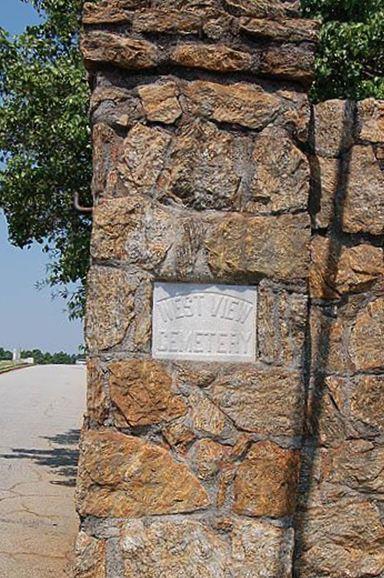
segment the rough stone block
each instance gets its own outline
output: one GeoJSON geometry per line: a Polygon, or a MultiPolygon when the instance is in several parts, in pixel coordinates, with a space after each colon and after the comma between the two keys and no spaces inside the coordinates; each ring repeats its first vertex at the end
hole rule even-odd
{"type": "Polygon", "coordinates": [[[310,208],[313,225],[316,228],[326,228],[332,224],[335,224],[338,217],[336,210],[337,206],[336,201],[337,192],[343,188],[343,176],[341,160],[337,158],[329,158],[317,156],[310,157],[312,197],[309,209],[310,208]]]}
{"type": "Polygon", "coordinates": [[[370,302],[360,310],[357,316],[351,335],[349,347],[350,354],[357,371],[368,371],[384,369],[384,350],[383,346],[384,334],[384,298],[380,297],[370,302]]]}
{"type": "Polygon", "coordinates": [[[127,69],[135,70],[149,68],[156,66],[160,58],[157,46],[145,40],[140,40],[123,36],[110,32],[93,30],[83,34],[81,42],[81,48],[86,65],[90,67],[100,64],[107,64],[127,69]]]}
{"type": "Polygon", "coordinates": [[[250,365],[244,365],[227,371],[216,379],[205,391],[212,400],[234,423],[239,429],[265,436],[275,436],[292,437],[301,435],[303,423],[303,389],[300,372],[289,371],[278,368],[259,369],[250,365]]]}
{"type": "Polygon", "coordinates": [[[89,2],[85,2],[83,9],[83,16],[82,20],[84,25],[105,24],[121,24],[130,22],[132,17],[132,10],[139,8],[141,3],[140,0],[103,0],[97,3],[89,2]]]}
{"type": "Polygon", "coordinates": [[[382,249],[365,243],[351,247],[340,246],[340,242],[334,239],[317,236],[312,239],[311,248],[311,264],[309,277],[311,297],[315,299],[339,299],[341,295],[356,292],[362,292],[369,289],[374,283],[384,278],[384,257],[382,249]]]}
{"type": "Polygon", "coordinates": [[[251,447],[244,460],[237,470],[234,485],[234,509],[236,513],[254,516],[283,517],[294,513],[296,502],[296,490],[298,478],[299,454],[298,450],[286,450],[271,442],[258,442],[251,447]]]}
{"type": "Polygon", "coordinates": [[[229,540],[229,545],[225,536],[221,536],[199,520],[171,520],[156,520],[146,525],[141,521],[133,520],[124,524],[121,534],[121,542],[125,564],[125,576],[130,578],[138,575],[150,578],[168,578],[198,576],[205,578],[225,578],[229,571],[233,578],[290,578],[290,561],[293,549],[293,531],[277,527],[269,523],[250,520],[224,520],[223,524],[229,540]]]}
{"type": "Polygon", "coordinates": [[[135,359],[133,360],[111,362],[108,366],[109,374],[109,388],[111,400],[130,426],[135,427],[167,422],[186,414],[187,408],[182,398],[172,385],[172,378],[162,363],[151,360],[143,360],[135,359]]]}
{"type": "Polygon", "coordinates": [[[272,45],[264,49],[260,54],[260,61],[257,67],[259,72],[264,75],[286,79],[294,80],[308,85],[314,78],[315,48],[313,44],[304,44],[297,45],[291,44],[276,45],[272,45]]]}
{"type": "Polygon", "coordinates": [[[223,44],[217,44],[213,45],[200,43],[179,43],[172,51],[170,55],[170,62],[188,68],[200,68],[206,70],[221,72],[249,71],[252,67],[252,57],[250,53],[232,48],[223,44]]]}
{"type": "Polygon", "coordinates": [[[354,125],[354,105],[350,101],[334,100],[329,100],[318,104],[314,108],[314,116],[313,139],[312,145],[316,153],[321,156],[330,157],[337,157],[351,147],[353,143],[354,125]]]}
{"type": "Polygon", "coordinates": [[[81,531],[77,538],[75,548],[75,562],[73,570],[73,578],[106,578],[106,566],[105,553],[106,549],[104,540],[100,540],[87,535],[85,532],[81,531]]]}
{"type": "Polygon", "coordinates": [[[104,419],[108,416],[109,410],[109,402],[104,387],[104,374],[99,360],[91,358],[87,362],[87,378],[88,382],[87,389],[87,413],[91,420],[95,420],[96,422],[103,423],[104,419]]]}
{"type": "Polygon", "coordinates": [[[270,285],[266,282],[262,282],[259,287],[257,333],[258,355],[261,360],[269,364],[301,367],[304,363],[304,348],[306,327],[308,311],[308,300],[306,295],[297,294],[282,290],[270,285]]]}
{"type": "Polygon", "coordinates": [[[143,85],[138,88],[139,95],[142,101],[145,114],[149,121],[162,122],[166,124],[172,124],[181,116],[182,112],[178,99],[179,93],[177,86],[174,82],[164,82],[166,83],[143,85]]]}
{"type": "Polygon", "coordinates": [[[305,19],[285,18],[281,18],[277,20],[257,18],[241,17],[239,21],[240,31],[244,32],[252,37],[267,39],[278,41],[299,42],[318,42],[320,22],[305,19]]]}
{"type": "Polygon", "coordinates": [[[197,479],[185,464],[174,461],[165,449],[138,438],[111,431],[86,431],[81,442],[81,456],[79,466],[79,477],[76,496],[78,510],[81,516],[89,515],[99,517],[137,517],[164,514],[173,514],[198,510],[205,508],[209,505],[208,495],[197,479]]]}
{"type": "Polygon", "coordinates": [[[354,146],[344,166],[345,199],[341,203],[340,211],[343,230],[349,233],[370,233],[374,235],[380,235],[384,233],[384,198],[382,193],[384,188],[384,175],[374,150],[373,146],[354,146]]]}
{"type": "Polygon", "coordinates": [[[211,230],[205,243],[208,254],[208,260],[211,270],[218,279],[243,277],[252,280],[266,276],[273,279],[287,281],[297,281],[307,276],[309,256],[309,241],[310,233],[308,215],[283,215],[279,217],[254,217],[237,214],[230,214],[221,218],[219,223],[211,230]]]}
{"type": "Polygon", "coordinates": [[[250,187],[250,200],[244,205],[247,212],[264,214],[291,211],[305,211],[308,205],[310,168],[306,156],[297,148],[283,129],[267,128],[257,137],[252,153],[252,162],[254,163],[255,171],[250,187]]]}
{"type": "Polygon", "coordinates": [[[87,345],[91,351],[107,349],[121,343],[123,340],[129,325],[133,318],[134,302],[134,288],[123,271],[95,266],[91,270],[88,277],[88,291],[87,308],[85,324],[85,330],[87,337],[87,345]]]}
{"type": "Polygon", "coordinates": [[[136,11],[133,17],[132,28],[132,32],[145,33],[156,33],[179,34],[183,35],[188,34],[198,34],[202,28],[202,17],[189,11],[151,9],[147,10],[136,11]]]}
{"type": "Polygon", "coordinates": [[[378,507],[367,501],[346,499],[312,508],[305,514],[303,523],[299,530],[303,548],[301,555],[298,559],[297,565],[303,578],[323,577],[332,578],[360,578],[364,576],[378,576],[382,573],[384,566],[384,529],[378,507]]]}
{"type": "Polygon", "coordinates": [[[357,123],[358,135],[360,140],[375,143],[384,143],[384,101],[371,98],[362,101],[357,104],[357,123]]]}

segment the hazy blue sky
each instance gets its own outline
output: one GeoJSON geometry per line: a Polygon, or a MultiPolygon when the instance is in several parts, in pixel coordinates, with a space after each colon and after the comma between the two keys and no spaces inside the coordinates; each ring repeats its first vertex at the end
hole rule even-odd
{"type": "MultiPolygon", "coordinates": [[[[45,350],[53,351],[64,350],[70,352],[77,352],[77,348],[82,342],[82,328],[80,322],[69,322],[64,311],[65,303],[58,299],[52,300],[50,289],[36,290],[35,283],[44,279],[47,256],[42,253],[38,245],[34,245],[30,250],[22,250],[12,247],[7,240],[7,229],[4,216],[0,213],[0,346],[11,348],[15,347],[30,348],[36,347],[45,350]]],[[[12,33],[22,32],[26,25],[36,23],[37,17],[33,9],[27,4],[18,0],[0,0],[0,25],[12,33]]]]}

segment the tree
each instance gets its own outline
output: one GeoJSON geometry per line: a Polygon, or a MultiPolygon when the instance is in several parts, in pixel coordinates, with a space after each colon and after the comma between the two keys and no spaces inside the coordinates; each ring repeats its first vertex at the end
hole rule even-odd
{"type": "Polygon", "coordinates": [[[87,112],[89,95],[84,68],[78,46],[82,0],[29,0],[39,13],[42,21],[40,25],[27,28],[23,34],[13,37],[0,28],[0,158],[4,163],[0,173],[0,206],[4,211],[8,222],[10,242],[19,247],[28,247],[34,240],[41,244],[51,258],[45,282],[53,287],[57,286],[60,294],[68,300],[69,313],[73,318],[82,314],[84,287],[89,258],[90,215],[78,213],[73,206],[73,194],[78,193],[83,204],[91,205],[90,183],[92,170],[91,163],[90,131],[87,112]],[[77,284],[75,290],[70,289],[73,282],[77,284]]]}
{"type": "Polygon", "coordinates": [[[384,98],[384,0],[302,0],[303,11],[305,16],[321,18],[323,23],[321,35],[321,42],[316,65],[316,81],[312,91],[314,101],[324,100],[331,98],[348,98],[359,100],[367,97],[384,98]]]}
{"type": "MultiPolygon", "coordinates": [[[[89,261],[90,216],[77,213],[73,207],[73,193],[79,193],[83,205],[92,205],[90,189],[91,175],[91,157],[90,134],[87,111],[89,94],[78,45],[82,0],[22,0],[36,7],[42,19],[42,25],[27,28],[24,34],[12,38],[0,28],[0,152],[0,157],[6,165],[0,171],[0,206],[5,212],[9,226],[10,241],[17,246],[26,247],[34,241],[41,243],[51,259],[46,281],[50,286],[59,288],[59,293],[67,298],[70,316],[81,316],[83,311],[85,279],[89,261]],[[80,287],[72,293],[71,283],[77,283],[80,287]]],[[[384,97],[384,0],[302,0],[304,15],[321,18],[324,23],[316,68],[317,79],[312,92],[313,99],[384,97]]]]}

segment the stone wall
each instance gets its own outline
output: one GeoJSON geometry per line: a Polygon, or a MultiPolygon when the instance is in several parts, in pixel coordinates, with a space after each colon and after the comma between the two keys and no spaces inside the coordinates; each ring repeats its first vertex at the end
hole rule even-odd
{"type": "Polygon", "coordinates": [[[81,519],[75,574],[78,578],[178,577],[287,578],[293,574],[308,578],[362,578],[384,574],[384,529],[380,517],[383,414],[380,396],[384,358],[382,342],[384,318],[382,241],[384,205],[381,142],[384,146],[384,107],[371,100],[358,105],[334,100],[311,108],[306,94],[312,75],[318,25],[299,18],[297,2],[254,0],[158,0],[109,0],[85,5],[82,48],[92,87],[91,113],[94,148],[94,222],[86,324],[89,359],[88,409],[82,437],[76,502],[81,519]],[[152,285],[158,281],[256,285],[258,292],[256,361],[244,364],[162,361],[151,358],[152,285]]]}

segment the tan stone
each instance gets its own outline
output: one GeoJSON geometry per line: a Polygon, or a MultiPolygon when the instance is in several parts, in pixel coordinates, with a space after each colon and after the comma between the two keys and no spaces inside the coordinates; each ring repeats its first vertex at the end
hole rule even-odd
{"type": "Polygon", "coordinates": [[[203,480],[207,480],[215,476],[219,471],[223,460],[229,453],[230,449],[228,446],[224,446],[210,439],[203,439],[197,441],[191,449],[188,456],[190,462],[198,478],[203,480]]]}
{"type": "Polygon", "coordinates": [[[308,422],[307,427],[314,433],[318,440],[319,446],[339,446],[345,439],[357,437],[361,434],[356,427],[356,422],[351,417],[349,410],[348,402],[350,383],[348,379],[335,376],[325,378],[317,383],[317,390],[321,389],[323,394],[310,396],[308,407],[308,422]]]}
{"type": "Polygon", "coordinates": [[[336,578],[360,578],[364,576],[378,576],[384,571],[384,530],[379,511],[375,505],[366,501],[355,501],[345,499],[319,507],[310,508],[304,518],[303,524],[299,531],[301,536],[303,551],[298,559],[298,567],[303,578],[323,577],[336,578]]]}
{"type": "Polygon", "coordinates": [[[364,291],[377,280],[384,277],[384,257],[382,249],[367,244],[363,244],[352,247],[341,247],[338,242],[331,239],[318,236],[312,239],[311,250],[311,263],[309,279],[311,297],[317,299],[336,299],[346,293],[364,291]]]}
{"type": "Polygon", "coordinates": [[[157,520],[147,525],[136,519],[124,524],[121,533],[121,542],[125,564],[125,578],[141,576],[148,578],[185,578],[195,576],[206,578],[224,578],[229,574],[235,578],[290,578],[290,564],[293,548],[293,532],[273,525],[264,521],[226,519],[219,523],[222,531],[229,534],[230,545],[222,535],[213,532],[211,528],[199,521],[190,519],[169,521],[157,520]]]}
{"type": "Polygon", "coordinates": [[[258,442],[252,446],[242,464],[238,467],[234,483],[234,494],[235,498],[234,507],[235,513],[257,516],[280,517],[293,514],[296,502],[296,489],[299,471],[299,452],[295,450],[286,450],[271,442],[258,442]]]}
{"type": "Polygon", "coordinates": [[[84,531],[80,531],[76,541],[75,550],[75,554],[76,558],[73,570],[73,578],[106,578],[105,545],[105,541],[97,539],[87,535],[84,531]]]}
{"type": "Polygon", "coordinates": [[[292,372],[277,368],[259,369],[252,366],[243,366],[220,377],[206,391],[218,407],[222,408],[223,412],[231,418],[237,427],[244,430],[262,435],[291,436],[301,435],[302,429],[303,393],[300,372],[292,372]]]}
{"type": "Polygon", "coordinates": [[[229,422],[224,414],[203,392],[196,391],[190,395],[189,402],[191,409],[190,415],[193,428],[200,433],[209,434],[213,436],[223,436],[228,432],[229,422]]]}
{"type": "Polygon", "coordinates": [[[283,215],[279,217],[254,217],[237,214],[224,215],[219,224],[212,229],[205,243],[208,253],[208,262],[215,275],[219,278],[237,278],[244,276],[249,279],[263,276],[288,281],[298,280],[307,276],[309,253],[308,245],[310,233],[307,215],[283,215]]]}
{"type": "Polygon", "coordinates": [[[349,350],[357,371],[364,371],[375,370],[384,368],[384,350],[383,346],[384,338],[384,298],[382,297],[368,303],[358,314],[351,334],[349,350]]]}
{"type": "Polygon", "coordinates": [[[351,365],[346,345],[348,338],[348,324],[346,321],[346,311],[339,311],[339,315],[337,319],[328,311],[324,311],[320,308],[312,307],[310,315],[311,342],[312,358],[312,365],[314,373],[324,371],[328,373],[346,373],[351,367],[351,365]]]}
{"type": "Polygon", "coordinates": [[[171,141],[171,136],[164,130],[156,127],[150,127],[137,123],[129,132],[122,146],[122,156],[119,169],[129,188],[135,191],[141,191],[148,194],[156,184],[163,169],[165,161],[166,153],[171,141]]]}
{"type": "Polygon", "coordinates": [[[233,565],[231,572],[231,578],[292,578],[292,562],[294,539],[293,530],[277,527],[265,521],[247,520],[239,520],[234,523],[231,535],[233,565]]]}
{"type": "Polygon", "coordinates": [[[121,535],[121,542],[125,565],[125,578],[183,578],[199,576],[201,578],[224,578],[227,574],[228,555],[225,540],[199,521],[184,519],[185,520],[154,521],[146,527],[141,521],[133,520],[124,524],[121,535]]]}
{"type": "Polygon", "coordinates": [[[207,70],[222,72],[231,72],[248,70],[251,68],[252,60],[251,54],[243,51],[236,50],[222,44],[217,44],[213,45],[197,43],[181,43],[176,46],[171,53],[170,58],[170,62],[189,68],[201,68],[207,70]]]}
{"type": "Polygon", "coordinates": [[[140,6],[140,0],[102,0],[97,3],[91,2],[84,3],[82,21],[84,25],[99,24],[118,24],[130,22],[133,13],[128,12],[140,6]]]}
{"type": "Polygon", "coordinates": [[[286,2],[279,0],[224,0],[224,3],[228,10],[237,15],[253,16],[263,18],[283,17],[285,15],[297,15],[300,9],[299,4],[295,1],[290,0],[286,2]]]}
{"type": "Polygon", "coordinates": [[[99,360],[90,358],[87,362],[87,379],[88,383],[87,388],[87,412],[90,418],[95,420],[101,424],[108,415],[108,402],[104,387],[104,375],[99,360]]]}
{"type": "Polygon", "coordinates": [[[352,415],[363,422],[374,428],[380,432],[384,432],[384,376],[361,376],[357,378],[357,382],[351,398],[350,406],[352,415]]]}
{"type": "Polygon", "coordinates": [[[370,233],[374,235],[381,235],[384,231],[384,198],[383,194],[384,184],[384,175],[381,169],[380,163],[376,157],[373,146],[354,146],[345,167],[344,181],[346,190],[342,208],[342,215],[341,219],[343,230],[349,233],[370,233]]]}
{"type": "Polygon", "coordinates": [[[117,199],[109,200],[99,204],[94,210],[94,221],[91,245],[91,254],[94,258],[107,260],[111,259],[126,260],[134,264],[140,264],[143,269],[151,270],[163,262],[171,246],[175,241],[175,228],[180,226],[174,217],[161,206],[153,206],[148,198],[133,194],[131,196],[117,199]]]}
{"type": "Polygon", "coordinates": [[[148,120],[158,122],[162,122],[168,124],[174,123],[181,115],[182,111],[177,98],[178,96],[178,92],[177,85],[173,82],[167,82],[162,84],[152,84],[140,86],[138,90],[140,97],[143,103],[143,107],[148,120]]]}
{"type": "Polygon", "coordinates": [[[310,157],[310,163],[311,167],[312,201],[310,208],[313,225],[317,228],[327,228],[331,223],[335,223],[337,218],[336,213],[336,195],[339,188],[342,190],[342,167],[340,159],[320,157],[310,157]]]}
{"type": "Polygon", "coordinates": [[[153,360],[137,360],[132,360],[112,362],[107,366],[110,373],[109,380],[109,387],[111,400],[124,417],[129,425],[135,427],[170,421],[184,414],[187,408],[181,396],[173,392],[172,385],[172,379],[163,364],[153,360]]]}
{"type": "Polygon", "coordinates": [[[357,103],[357,122],[360,140],[367,141],[374,143],[384,143],[384,102],[381,100],[377,100],[373,98],[369,98],[357,103]]]}
{"type": "Polygon", "coordinates": [[[339,491],[345,493],[347,490],[356,491],[366,495],[373,494],[376,499],[384,500],[384,479],[382,475],[382,471],[384,462],[384,447],[380,446],[376,446],[371,442],[364,440],[354,440],[345,442],[338,447],[328,451],[324,460],[326,463],[326,467],[323,473],[325,480],[334,484],[339,484],[343,486],[339,491]]]}
{"type": "Polygon", "coordinates": [[[308,203],[310,170],[306,156],[297,148],[284,130],[273,128],[267,128],[256,139],[252,155],[252,159],[255,169],[255,173],[250,186],[250,200],[246,205],[247,212],[264,213],[274,213],[291,210],[291,211],[306,210],[308,203]]]}
{"type": "Polygon", "coordinates": [[[165,449],[138,438],[111,431],[89,431],[84,434],[81,444],[81,451],[77,492],[77,506],[81,516],[90,515],[98,517],[137,517],[164,514],[171,514],[194,511],[209,506],[209,499],[206,492],[185,464],[174,461],[165,449]]]}
{"type": "Polygon", "coordinates": [[[163,428],[162,433],[168,444],[172,447],[178,451],[184,452],[189,444],[195,440],[195,435],[187,425],[183,422],[178,421],[172,423],[168,425],[163,428]]]}
{"type": "Polygon", "coordinates": [[[202,21],[200,16],[191,12],[170,9],[164,10],[153,9],[147,10],[136,11],[133,18],[132,29],[134,32],[155,33],[183,34],[197,34],[201,29],[202,21]]]}
{"type": "Polygon", "coordinates": [[[184,205],[199,209],[219,209],[234,206],[239,199],[242,179],[242,171],[239,165],[238,158],[244,155],[249,139],[235,138],[227,132],[219,130],[213,123],[198,123],[185,127],[173,142],[169,154],[169,174],[166,192],[172,198],[180,199],[184,205]]]}
{"type": "Polygon", "coordinates": [[[260,53],[260,62],[257,69],[264,75],[295,80],[307,85],[314,79],[315,59],[315,46],[311,44],[301,44],[297,45],[292,44],[270,45],[260,53]]]}
{"type": "Polygon", "coordinates": [[[288,292],[284,290],[277,291],[264,282],[259,286],[257,332],[258,354],[262,360],[270,364],[275,364],[287,366],[299,366],[303,364],[305,334],[307,318],[307,296],[288,292]]]}
{"type": "Polygon", "coordinates": [[[321,156],[330,157],[338,157],[340,153],[349,149],[353,143],[354,107],[350,101],[335,100],[326,101],[318,104],[314,107],[314,116],[313,145],[315,152],[321,156]]]}
{"type": "Polygon", "coordinates": [[[96,123],[92,130],[93,152],[93,170],[92,191],[97,196],[101,196],[105,194],[107,187],[109,176],[112,170],[116,167],[120,152],[120,148],[123,140],[115,133],[115,131],[104,123],[96,123]]]}
{"type": "Polygon", "coordinates": [[[99,63],[108,64],[127,69],[144,69],[156,66],[159,56],[157,46],[145,40],[140,40],[105,31],[97,31],[93,30],[83,34],[81,42],[81,48],[86,66],[92,66],[99,63]]]}
{"type": "Polygon", "coordinates": [[[239,23],[240,30],[252,36],[274,40],[293,42],[300,42],[304,41],[313,42],[317,42],[319,35],[319,22],[306,19],[285,18],[277,20],[257,18],[253,18],[241,17],[239,23]]]}
{"type": "Polygon", "coordinates": [[[275,118],[281,107],[281,100],[273,94],[265,91],[259,86],[243,83],[236,83],[227,85],[199,80],[187,83],[183,90],[192,113],[198,115],[210,118],[219,122],[224,122],[236,124],[250,128],[263,128],[275,118]]]}
{"type": "Polygon", "coordinates": [[[87,307],[85,323],[85,332],[87,344],[90,351],[108,349],[121,343],[133,318],[134,300],[135,287],[130,282],[125,272],[107,267],[93,266],[89,272],[87,286],[88,290],[87,299],[87,307]]]}

